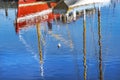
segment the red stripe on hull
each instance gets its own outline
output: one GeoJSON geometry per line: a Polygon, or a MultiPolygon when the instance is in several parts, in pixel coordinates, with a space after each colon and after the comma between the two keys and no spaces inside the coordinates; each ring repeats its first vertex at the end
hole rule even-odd
{"type": "MultiPolygon", "coordinates": [[[[39,4],[30,6],[27,6],[23,7],[25,6],[19,7],[18,8],[18,17],[22,17],[26,15],[38,12],[48,9],[49,9],[49,7],[47,3],[43,4],[39,4]]],[[[57,4],[55,3],[50,3],[50,6],[53,7],[57,4]]]]}

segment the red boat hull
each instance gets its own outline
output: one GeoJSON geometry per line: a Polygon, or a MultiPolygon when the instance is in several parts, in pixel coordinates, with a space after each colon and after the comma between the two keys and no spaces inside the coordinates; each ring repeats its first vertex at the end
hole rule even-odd
{"type": "Polygon", "coordinates": [[[18,33],[21,28],[31,26],[29,25],[33,25],[40,22],[49,21],[55,18],[55,17],[58,18],[59,17],[59,13],[57,16],[57,14],[53,14],[52,12],[52,8],[57,4],[54,2],[47,2],[43,1],[29,0],[23,1],[25,0],[19,0],[18,5],[17,21],[16,24],[16,32],[18,33]]]}
{"type": "Polygon", "coordinates": [[[18,5],[18,17],[21,17],[29,14],[38,12],[51,8],[55,6],[57,4],[54,2],[50,2],[40,1],[32,0],[28,0],[24,2],[24,0],[19,0],[18,5]]]}

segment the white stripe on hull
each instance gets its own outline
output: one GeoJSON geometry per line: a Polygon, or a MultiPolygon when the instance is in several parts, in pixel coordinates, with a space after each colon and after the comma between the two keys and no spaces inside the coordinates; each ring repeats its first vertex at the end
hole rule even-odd
{"type": "Polygon", "coordinates": [[[24,7],[37,5],[44,4],[48,3],[46,2],[33,2],[33,3],[21,4],[19,4],[19,7],[24,7]]]}
{"type": "Polygon", "coordinates": [[[20,23],[30,19],[37,18],[39,16],[43,17],[45,15],[49,15],[47,14],[52,13],[52,8],[46,10],[44,10],[41,12],[39,12],[27,15],[26,16],[17,18],[17,23],[20,23]]]}
{"type": "Polygon", "coordinates": [[[78,1],[78,2],[74,4],[69,6],[71,8],[73,8],[79,6],[83,6],[93,4],[106,4],[110,3],[110,0],[82,0],[78,1]]]}

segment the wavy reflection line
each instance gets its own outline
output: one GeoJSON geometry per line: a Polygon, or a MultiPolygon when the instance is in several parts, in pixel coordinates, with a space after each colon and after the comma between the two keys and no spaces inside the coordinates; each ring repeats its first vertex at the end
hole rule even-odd
{"type": "Polygon", "coordinates": [[[84,14],[83,25],[83,54],[84,52],[83,60],[84,72],[84,80],[88,79],[87,78],[87,70],[86,57],[86,10],[84,10],[84,14]]]}
{"type": "Polygon", "coordinates": [[[73,42],[70,31],[67,24],[66,23],[66,28],[68,33],[66,34],[68,34],[69,44],[70,48],[72,48],[73,50],[74,46],[73,42]]]}
{"type": "Polygon", "coordinates": [[[72,50],[73,46],[73,45],[71,41],[69,41],[62,37],[62,35],[58,34],[53,34],[52,32],[48,32],[48,34],[52,36],[54,38],[62,42],[67,46],[69,46],[72,50]]]}
{"type": "Polygon", "coordinates": [[[103,76],[102,67],[102,45],[101,41],[102,37],[101,32],[101,22],[100,21],[101,17],[100,12],[100,7],[98,10],[98,39],[99,51],[99,79],[102,80],[103,80],[103,76]]]}
{"type": "Polygon", "coordinates": [[[71,46],[71,49],[73,57],[73,62],[75,67],[73,68],[75,68],[76,78],[78,80],[80,80],[79,71],[80,73],[79,67],[78,60],[77,62],[78,54],[77,56],[76,52],[73,52],[77,50],[75,49],[73,41],[71,35],[69,28],[69,27],[66,23],[66,28],[69,41],[70,41],[69,45],[71,46]]]}

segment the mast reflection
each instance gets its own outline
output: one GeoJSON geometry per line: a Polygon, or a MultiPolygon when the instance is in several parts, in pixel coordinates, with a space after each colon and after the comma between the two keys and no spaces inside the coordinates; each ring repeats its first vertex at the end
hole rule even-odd
{"type": "Polygon", "coordinates": [[[101,31],[101,26],[100,21],[101,17],[100,12],[100,7],[98,10],[98,39],[99,51],[99,80],[103,80],[103,76],[102,67],[102,47],[101,38],[102,40],[101,31]]]}
{"type": "Polygon", "coordinates": [[[41,46],[41,36],[40,27],[40,23],[36,23],[37,34],[38,40],[38,48],[40,59],[40,68],[41,72],[40,70],[41,76],[45,76],[44,75],[43,62],[42,47],[41,46]]]}
{"type": "Polygon", "coordinates": [[[84,80],[88,79],[87,78],[87,71],[86,58],[86,10],[84,10],[84,14],[83,25],[83,54],[84,52],[83,60],[84,72],[84,80]]]}
{"type": "Polygon", "coordinates": [[[38,47],[40,58],[40,63],[43,63],[42,56],[42,52],[40,39],[41,38],[40,27],[40,23],[37,23],[36,26],[37,31],[38,43],[38,47]]]}

